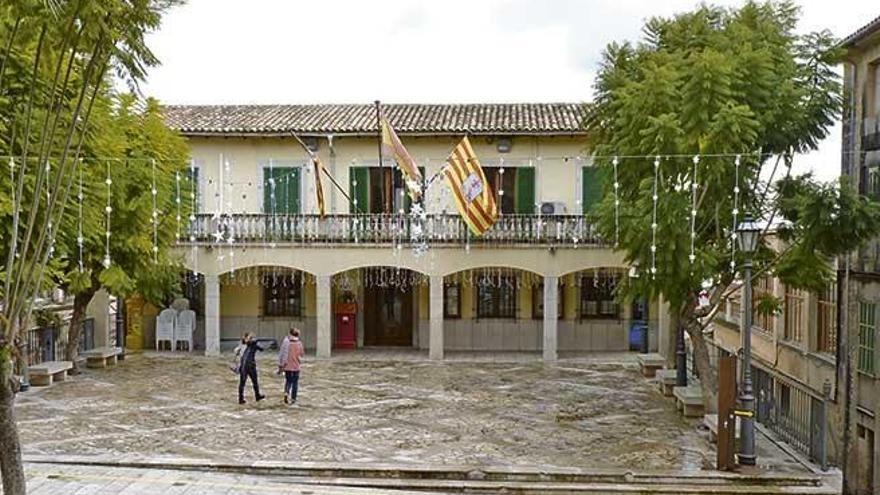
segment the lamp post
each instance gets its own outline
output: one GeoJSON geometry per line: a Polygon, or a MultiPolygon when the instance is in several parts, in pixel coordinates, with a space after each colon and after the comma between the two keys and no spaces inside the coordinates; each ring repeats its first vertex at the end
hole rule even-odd
{"type": "Polygon", "coordinates": [[[743,465],[755,465],[756,460],[755,447],[755,430],[754,421],[755,407],[751,371],[751,341],[752,319],[752,255],[756,249],[761,228],[753,220],[751,216],[747,214],[737,228],[736,234],[740,249],[744,256],[743,269],[743,312],[741,333],[742,339],[742,381],[739,399],[741,410],[745,412],[741,417],[741,445],[739,457],[739,463],[743,465]]]}

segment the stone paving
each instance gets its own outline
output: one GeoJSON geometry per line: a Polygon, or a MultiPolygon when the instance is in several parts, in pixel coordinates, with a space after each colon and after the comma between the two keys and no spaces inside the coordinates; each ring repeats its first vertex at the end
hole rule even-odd
{"type": "MultiPolygon", "coordinates": [[[[83,455],[113,458],[193,458],[235,463],[261,460],[366,463],[485,465],[657,469],[704,469],[714,463],[714,450],[695,420],[684,420],[675,411],[672,401],[661,396],[651,382],[638,375],[634,354],[595,355],[561,360],[555,366],[545,366],[532,355],[484,358],[476,356],[433,363],[414,353],[353,353],[326,360],[309,360],[303,368],[298,406],[282,404],[282,379],[274,374],[274,352],[260,356],[260,383],[269,399],[254,404],[252,389],[247,390],[248,405],[236,404],[237,376],[227,369],[231,357],[212,358],[151,353],[131,354],[115,368],[88,371],[72,380],[18,395],[16,411],[25,455],[83,455]]],[[[774,472],[800,472],[804,468],[761,439],[758,459],[772,459],[774,472]]]]}

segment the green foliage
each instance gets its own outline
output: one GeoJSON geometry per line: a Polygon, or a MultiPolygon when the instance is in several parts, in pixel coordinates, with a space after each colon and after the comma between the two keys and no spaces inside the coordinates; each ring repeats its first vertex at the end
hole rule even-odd
{"type": "MultiPolygon", "coordinates": [[[[786,284],[811,289],[822,286],[830,275],[828,259],[856,247],[878,231],[878,208],[842,185],[819,184],[810,177],[789,178],[773,186],[760,181],[763,168],[789,169],[792,154],[815,149],[838,114],[841,104],[841,87],[835,69],[839,49],[829,33],[796,34],[798,11],[792,2],[748,2],[736,10],[706,5],[671,18],[653,18],[646,23],[643,40],[637,44],[611,44],[605,51],[595,85],[595,97],[586,123],[598,155],[661,156],[658,178],[656,275],[650,276],[654,174],[653,159],[621,159],[619,166],[620,200],[620,246],[629,262],[638,262],[643,277],[628,282],[625,291],[654,296],[662,294],[677,312],[693,306],[699,291],[708,283],[714,289],[725,288],[734,278],[730,268],[734,219],[734,186],[739,182],[738,222],[746,211],[766,221],[785,224],[784,240],[792,245],[774,270],[786,284]],[[697,184],[695,262],[690,263],[692,189],[697,184]],[[732,154],[742,154],[738,178],[732,154]],[[692,156],[701,154],[695,175],[692,156]]],[[[609,186],[597,212],[599,228],[608,239],[615,233],[614,199],[609,186]]],[[[756,270],[768,269],[777,262],[775,253],[764,239],[755,257],[756,270]]]]}
{"type": "Polygon", "coordinates": [[[782,299],[766,293],[758,295],[755,299],[755,313],[760,314],[758,315],[772,316],[781,314],[783,303],[782,299]]]}

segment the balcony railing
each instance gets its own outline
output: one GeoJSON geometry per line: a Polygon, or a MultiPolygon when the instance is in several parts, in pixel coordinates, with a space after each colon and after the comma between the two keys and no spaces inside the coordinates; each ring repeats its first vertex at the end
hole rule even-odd
{"type": "Polygon", "coordinates": [[[203,244],[251,244],[284,243],[324,244],[410,244],[415,230],[421,229],[428,244],[441,245],[487,244],[494,245],[540,245],[568,247],[605,245],[599,238],[595,228],[583,215],[501,215],[490,230],[481,236],[474,236],[459,215],[430,215],[422,222],[402,214],[328,215],[324,217],[317,215],[288,215],[242,214],[224,215],[198,214],[191,223],[187,234],[181,238],[181,242],[203,244]]]}

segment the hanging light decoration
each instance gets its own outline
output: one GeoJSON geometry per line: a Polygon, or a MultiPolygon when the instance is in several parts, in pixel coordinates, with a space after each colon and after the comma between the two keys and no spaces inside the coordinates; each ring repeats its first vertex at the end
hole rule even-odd
{"type": "Polygon", "coordinates": [[[692,160],[693,164],[693,169],[691,182],[692,198],[691,218],[690,241],[691,241],[689,259],[690,264],[693,265],[696,259],[695,252],[696,223],[697,211],[697,202],[698,180],[697,174],[698,170],[698,165],[700,161],[700,155],[695,155],[692,160]]]}
{"type": "Polygon", "coordinates": [[[619,245],[619,209],[620,205],[619,192],[620,185],[618,177],[618,167],[619,161],[617,156],[614,156],[612,161],[614,178],[613,186],[614,194],[614,223],[615,227],[614,242],[614,246],[616,249],[619,245]]]}
{"type": "Polygon", "coordinates": [[[732,227],[730,231],[731,256],[730,267],[731,272],[735,272],[736,268],[736,230],[738,225],[739,203],[739,198],[740,190],[739,183],[740,173],[741,157],[738,153],[735,157],[734,189],[732,217],[732,227]]]}
{"type": "Polygon", "coordinates": [[[657,240],[657,215],[658,193],[659,170],[660,164],[660,155],[656,156],[653,164],[654,166],[654,176],[652,200],[653,205],[652,222],[651,226],[652,234],[652,242],[650,247],[651,255],[651,267],[650,269],[652,280],[656,279],[656,262],[657,240]]]}
{"type": "Polygon", "coordinates": [[[78,177],[78,195],[77,193],[78,207],[77,234],[78,264],[78,269],[80,273],[84,273],[83,250],[84,239],[83,234],[83,203],[84,199],[83,188],[83,172],[82,159],[80,159],[80,165],[78,177]]]}
{"type": "Polygon", "coordinates": [[[156,185],[156,163],[155,159],[151,159],[151,186],[152,208],[151,221],[153,234],[152,253],[154,263],[158,263],[158,220],[157,197],[158,191],[156,185]]]}
{"type": "Polygon", "coordinates": [[[105,268],[109,268],[111,264],[110,244],[111,230],[111,215],[112,211],[111,202],[111,192],[112,181],[110,167],[110,162],[108,159],[106,167],[106,177],[105,181],[106,189],[106,202],[105,211],[106,215],[105,226],[105,255],[103,261],[103,265],[105,268]]]}

